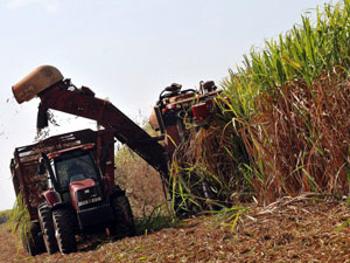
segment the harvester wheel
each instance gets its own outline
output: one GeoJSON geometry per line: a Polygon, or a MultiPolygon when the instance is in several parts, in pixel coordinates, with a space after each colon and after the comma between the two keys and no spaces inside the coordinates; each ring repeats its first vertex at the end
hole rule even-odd
{"type": "Polygon", "coordinates": [[[43,239],[45,245],[46,251],[50,254],[52,254],[58,251],[58,247],[57,242],[55,236],[55,232],[53,222],[51,209],[48,206],[46,202],[39,205],[38,210],[38,216],[42,233],[43,239]]]}
{"type": "Polygon", "coordinates": [[[31,222],[31,225],[29,231],[23,236],[22,237],[22,241],[24,249],[25,249],[30,256],[35,256],[45,252],[45,248],[41,232],[40,226],[38,222],[31,222]]]}
{"type": "Polygon", "coordinates": [[[77,250],[77,247],[73,222],[73,217],[72,212],[70,209],[64,208],[59,208],[61,209],[57,209],[52,212],[55,232],[55,234],[59,250],[62,254],[68,254],[77,250]]]}
{"type": "Polygon", "coordinates": [[[114,211],[115,219],[114,226],[112,227],[113,233],[116,236],[121,238],[127,236],[131,236],[135,235],[135,228],[133,216],[130,204],[128,199],[125,195],[122,195],[118,196],[112,197],[111,204],[114,211]]]}

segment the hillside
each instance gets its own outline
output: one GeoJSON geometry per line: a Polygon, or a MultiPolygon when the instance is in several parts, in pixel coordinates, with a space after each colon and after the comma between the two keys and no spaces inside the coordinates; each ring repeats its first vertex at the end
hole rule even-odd
{"type": "MultiPolygon", "coordinates": [[[[232,231],[231,226],[236,214],[231,214],[231,220],[226,220],[227,225],[223,225],[223,215],[203,216],[186,220],[175,227],[163,229],[157,232],[112,242],[102,238],[89,246],[80,244],[80,252],[65,256],[58,254],[50,256],[46,254],[32,258],[26,256],[13,235],[7,230],[6,225],[0,225],[0,237],[2,246],[0,246],[0,262],[288,262],[350,262],[350,211],[345,202],[341,202],[311,194],[292,198],[284,198],[266,207],[261,207],[250,203],[247,212],[243,212],[232,231]]],[[[228,213],[226,219],[230,218],[228,213]]]]}

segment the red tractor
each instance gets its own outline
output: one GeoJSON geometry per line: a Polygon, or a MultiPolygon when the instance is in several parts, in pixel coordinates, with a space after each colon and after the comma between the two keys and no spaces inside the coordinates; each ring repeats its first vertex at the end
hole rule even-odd
{"type": "Polygon", "coordinates": [[[109,229],[110,233],[119,237],[134,235],[135,231],[132,212],[126,194],[114,182],[114,145],[113,134],[107,131],[100,131],[84,130],[67,134],[51,137],[36,144],[24,147],[16,148],[14,158],[11,163],[11,167],[16,194],[21,193],[30,215],[31,223],[31,229],[23,238],[23,242],[29,254],[34,255],[46,251],[51,254],[58,250],[64,254],[76,251],[77,247],[76,235],[82,233],[100,229],[109,229]]]}

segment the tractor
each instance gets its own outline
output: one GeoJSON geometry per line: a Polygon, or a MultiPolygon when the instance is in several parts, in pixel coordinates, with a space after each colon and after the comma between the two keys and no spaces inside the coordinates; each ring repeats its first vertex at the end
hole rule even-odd
{"type": "Polygon", "coordinates": [[[91,89],[84,86],[77,88],[69,79],[65,79],[57,68],[45,65],[37,68],[12,87],[14,96],[18,103],[29,101],[35,97],[40,98],[37,122],[37,128],[42,129],[49,124],[49,110],[59,111],[94,120],[104,129],[98,131],[86,130],[51,137],[29,146],[16,148],[11,165],[14,186],[17,196],[21,195],[30,214],[31,226],[23,240],[28,252],[33,255],[46,251],[52,254],[58,250],[63,254],[73,252],[77,249],[75,236],[97,227],[104,227],[111,233],[123,236],[134,234],[134,226],[132,214],[128,200],[124,193],[114,182],[114,147],[115,139],[126,145],[160,173],[163,185],[164,193],[168,198],[167,190],[171,191],[168,168],[177,144],[186,139],[185,117],[198,127],[209,125],[210,117],[215,110],[214,100],[219,92],[213,81],[201,82],[199,90],[191,89],[182,90],[182,85],[172,84],[161,92],[150,120],[151,126],[160,133],[158,137],[152,137],[123,113],[109,101],[97,98],[91,89]]]}
{"type": "Polygon", "coordinates": [[[96,230],[106,229],[110,235],[121,237],[134,235],[135,231],[133,216],[128,199],[119,186],[114,184],[114,142],[113,135],[107,131],[100,131],[84,130],[52,137],[33,145],[16,148],[14,156],[11,162],[11,167],[16,194],[21,194],[29,212],[31,221],[29,230],[23,238],[24,247],[31,256],[46,251],[50,254],[60,251],[64,255],[77,250],[77,244],[76,235],[87,233],[96,230]]]}

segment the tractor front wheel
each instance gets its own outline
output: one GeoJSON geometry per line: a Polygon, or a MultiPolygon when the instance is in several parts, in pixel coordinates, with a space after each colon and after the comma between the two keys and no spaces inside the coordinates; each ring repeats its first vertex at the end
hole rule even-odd
{"type": "Polygon", "coordinates": [[[130,204],[128,198],[124,195],[120,195],[122,196],[116,196],[112,198],[111,203],[114,213],[115,219],[114,224],[112,228],[114,236],[115,235],[121,238],[127,236],[131,236],[135,235],[135,228],[133,216],[130,204]]]}
{"type": "Polygon", "coordinates": [[[77,245],[75,237],[75,231],[73,222],[74,222],[73,214],[71,210],[67,208],[61,208],[56,210],[52,211],[55,234],[59,250],[63,254],[68,254],[77,251],[77,245]]]}

